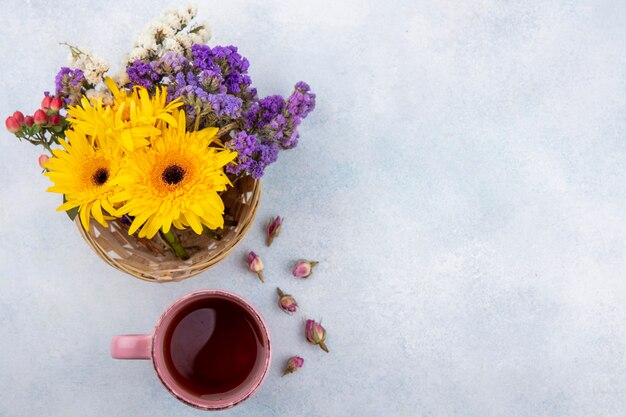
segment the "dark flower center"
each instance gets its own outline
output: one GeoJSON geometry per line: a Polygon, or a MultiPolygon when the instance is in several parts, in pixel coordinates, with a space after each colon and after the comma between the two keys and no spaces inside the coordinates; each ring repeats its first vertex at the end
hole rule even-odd
{"type": "Polygon", "coordinates": [[[181,182],[185,175],[185,170],[178,165],[172,165],[163,170],[162,177],[163,181],[170,185],[175,185],[181,182]]]}
{"type": "Polygon", "coordinates": [[[105,168],[100,168],[93,174],[92,179],[93,183],[97,185],[102,185],[106,183],[109,177],[109,173],[107,169],[105,168]]]}

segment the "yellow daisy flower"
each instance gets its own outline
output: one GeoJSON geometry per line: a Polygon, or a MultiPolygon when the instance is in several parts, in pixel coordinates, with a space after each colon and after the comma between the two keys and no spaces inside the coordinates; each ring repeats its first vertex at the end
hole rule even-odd
{"type": "Polygon", "coordinates": [[[80,132],[69,130],[65,132],[68,141],[59,140],[64,149],[56,149],[52,151],[53,155],[43,166],[49,171],[44,174],[55,184],[46,191],[64,194],[67,201],[56,210],[69,210],[78,207],[81,222],[88,231],[91,216],[103,226],[107,226],[106,220],[116,215],[116,211],[111,202],[111,198],[115,187],[115,179],[121,166],[123,153],[119,145],[107,140],[100,141],[97,147],[92,146],[90,139],[80,132]]]}
{"type": "Polygon", "coordinates": [[[179,100],[175,100],[167,104],[167,92],[165,87],[159,88],[151,98],[147,89],[140,87],[135,87],[130,95],[124,90],[120,90],[112,79],[106,78],[105,82],[113,94],[113,106],[103,105],[101,98],[94,100],[83,97],[79,105],[68,108],[68,116],[73,128],[92,138],[97,141],[109,138],[119,141],[126,151],[132,151],[137,148],[149,145],[149,137],[160,134],[160,128],[164,122],[176,126],[177,120],[170,114],[184,103],[179,100]]]}
{"type": "Polygon", "coordinates": [[[139,237],[151,238],[161,229],[167,234],[172,226],[181,229],[189,226],[198,234],[202,234],[203,226],[213,229],[223,227],[224,205],[218,192],[224,191],[228,185],[232,185],[223,171],[223,167],[237,156],[236,152],[209,146],[215,139],[218,128],[207,128],[199,131],[187,132],[185,113],[181,111],[174,115],[178,117],[177,128],[170,124],[162,129],[162,135],[152,139],[151,146],[138,149],[126,156],[126,162],[119,175],[120,188],[113,197],[112,201],[124,204],[117,210],[121,214],[128,214],[135,218],[129,229],[129,235],[139,230],[139,237]]]}

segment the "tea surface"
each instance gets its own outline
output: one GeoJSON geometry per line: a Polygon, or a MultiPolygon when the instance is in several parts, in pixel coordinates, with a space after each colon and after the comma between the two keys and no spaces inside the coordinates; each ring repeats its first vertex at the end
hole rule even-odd
{"type": "Polygon", "coordinates": [[[217,398],[243,384],[253,372],[258,355],[261,351],[257,328],[253,319],[245,309],[231,301],[216,298],[197,301],[181,310],[169,324],[164,341],[164,349],[165,361],[169,371],[181,387],[187,391],[204,398],[217,398]]]}

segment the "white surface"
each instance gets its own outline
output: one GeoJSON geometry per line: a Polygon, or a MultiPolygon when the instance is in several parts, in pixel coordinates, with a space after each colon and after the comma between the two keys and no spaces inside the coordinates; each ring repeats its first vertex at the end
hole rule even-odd
{"type": "MultiPolygon", "coordinates": [[[[303,125],[301,147],[283,155],[265,177],[262,203],[255,226],[235,252],[215,269],[180,284],[156,285],[135,280],[107,266],[91,252],[63,213],[54,212],[60,198],[44,192],[48,184],[37,165],[38,150],[3,133],[0,143],[0,265],[0,416],[187,416],[203,414],[179,403],[161,387],[149,363],[109,359],[109,342],[112,334],[149,332],[165,307],[179,296],[200,288],[223,288],[240,294],[255,303],[269,323],[275,343],[275,360],[266,383],[256,396],[223,416],[623,416],[626,409],[626,243],[626,196],[625,9],[620,1],[557,2],[439,1],[339,1],[285,2],[203,2],[199,16],[211,22],[215,36],[211,43],[236,44],[251,61],[251,75],[261,94],[287,93],[300,78],[310,83],[318,95],[317,109],[303,125]],[[321,318],[328,330],[329,355],[305,343],[302,332],[305,317],[321,318]],[[276,285],[298,297],[303,313],[289,318],[274,305],[276,285]],[[245,252],[257,249],[266,264],[267,283],[263,286],[242,266],[245,252]],[[300,282],[289,275],[290,263],[302,256],[321,261],[312,279],[300,282]],[[269,250],[264,246],[262,226],[275,213],[286,217],[283,233],[269,250]],[[300,373],[280,378],[284,360],[297,353],[307,360],[300,373]]],[[[52,89],[55,71],[66,62],[66,52],[56,41],[67,41],[89,48],[115,63],[129,49],[136,33],[171,2],[147,1],[134,5],[96,1],[1,1],[0,21],[0,115],[36,108],[43,90],[52,89]]]]}

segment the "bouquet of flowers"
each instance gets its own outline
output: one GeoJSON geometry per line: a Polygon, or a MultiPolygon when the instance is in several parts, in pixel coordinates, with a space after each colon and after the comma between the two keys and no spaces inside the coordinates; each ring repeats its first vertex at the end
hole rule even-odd
{"type": "Polygon", "coordinates": [[[298,82],[287,99],[278,95],[259,98],[248,74],[249,61],[233,46],[207,46],[210,35],[207,25],[194,23],[196,8],[189,8],[167,12],[143,31],[125,60],[120,72],[109,77],[106,61],[70,44],[71,65],[60,69],[55,78],[55,94],[45,93],[40,109],[27,117],[18,111],[6,119],[6,128],[20,139],[45,148],[50,153],[40,156],[40,164],[53,184],[47,191],[63,194],[63,203],[58,209],[78,217],[83,228],[88,232],[93,221],[105,227],[111,222],[125,225],[128,235],[147,240],[160,236],[181,259],[189,257],[176,232],[190,230],[197,234],[219,239],[219,231],[225,227],[223,194],[240,178],[260,179],[268,166],[276,161],[280,152],[298,146],[298,126],[315,107],[315,96],[305,82],[298,82]]]}

